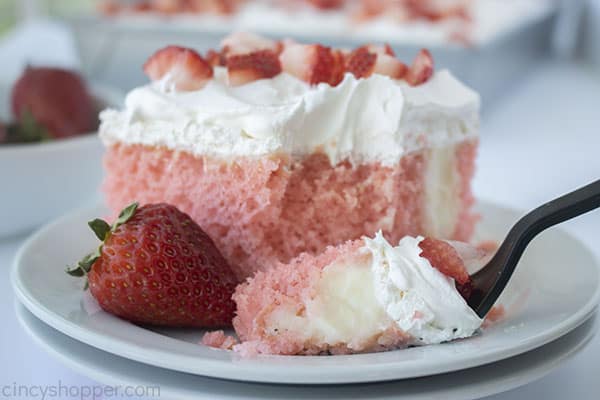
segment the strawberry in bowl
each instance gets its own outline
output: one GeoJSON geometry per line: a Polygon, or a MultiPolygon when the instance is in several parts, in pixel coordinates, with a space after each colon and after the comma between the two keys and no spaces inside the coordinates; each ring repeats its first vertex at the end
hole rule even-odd
{"type": "Polygon", "coordinates": [[[83,80],[78,74],[65,69],[46,67],[27,67],[20,78],[14,83],[11,93],[11,105],[14,122],[9,125],[5,135],[0,138],[0,143],[24,143],[70,137],[95,131],[98,124],[96,105],[83,80]]]}
{"type": "Polygon", "coordinates": [[[11,84],[0,83],[0,184],[3,188],[3,206],[0,210],[0,237],[21,233],[29,230],[73,208],[94,200],[102,176],[101,163],[103,148],[97,136],[98,119],[97,114],[102,108],[119,106],[122,102],[122,95],[111,88],[89,84],[80,76],[72,71],[51,67],[27,67],[17,81],[11,84]]]}

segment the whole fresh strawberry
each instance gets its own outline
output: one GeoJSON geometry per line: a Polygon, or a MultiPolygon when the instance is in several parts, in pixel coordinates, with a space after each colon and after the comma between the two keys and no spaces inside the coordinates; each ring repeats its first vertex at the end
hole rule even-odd
{"type": "Polygon", "coordinates": [[[77,135],[95,130],[97,125],[97,116],[93,101],[88,92],[82,79],[75,73],[64,69],[44,67],[40,68],[28,67],[14,85],[12,91],[12,109],[15,120],[19,123],[25,119],[33,120],[40,126],[44,128],[45,134],[51,138],[62,138],[77,135]]]}
{"type": "Polygon", "coordinates": [[[231,298],[237,283],[231,268],[215,246],[212,240],[190,217],[173,206],[161,203],[139,207],[136,202],[124,209],[112,226],[100,219],[90,220],[89,225],[102,242],[97,251],[85,257],[76,268],[67,271],[70,275],[82,277],[86,276],[90,291],[104,310],[127,320],[138,323],[177,327],[212,327],[229,326],[234,315],[235,305],[231,298]]]}

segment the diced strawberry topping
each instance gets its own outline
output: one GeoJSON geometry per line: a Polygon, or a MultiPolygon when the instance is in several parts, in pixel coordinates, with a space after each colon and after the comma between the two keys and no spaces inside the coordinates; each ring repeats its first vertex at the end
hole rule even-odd
{"type": "Polygon", "coordinates": [[[220,14],[223,15],[228,15],[233,13],[237,11],[238,7],[243,0],[180,0],[185,4],[181,7],[183,12],[187,9],[192,12],[220,14]]]}
{"type": "Polygon", "coordinates": [[[345,2],[344,0],[307,0],[310,4],[319,9],[327,10],[336,9],[337,9],[343,6],[345,2]]]}
{"type": "Polygon", "coordinates": [[[343,78],[344,64],[344,57],[341,51],[332,49],[318,44],[306,45],[294,43],[286,43],[280,57],[280,59],[283,71],[289,73],[310,84],[327,83],[334,86],[340,83],[343,78]]]}
{"type": "Polygon", "coordinates": [[[418,244],[422,251],[419,256],[428,259],[432,266],[444,274],[454,279],[459,285],[464,285],[471,281],[463,261],[456,250],[448,243],[444,241],[427,237],[418,244]]]}
{"type": "Polygon", "coordinates": [[[226,62],[228,74],[228,81],[230,85],[235,86],[240,85],[260,79],[271,78],[277,75],[281,72],[281,66],[277,54],[270,50],[259,50],[247,54],[233,55],[227,57],[226,62]]]}
{"type": "Polygon", "coordinates": [[[383,54],[395,57],[395,53],[389,44],[386,43],[382,45],[369,44],[364,46],[362,46],[367,48],[369,52],[379,55],[383,54]]]}
{"type": "Polygon", "coordinates": [[[403,79],[408,71],[408,67],[402,62],[395,57],[387,54],[378,54],[374,72],[378,74],[384,75],[394,79],[403,79]]]}
{"type": "Polygon", "coordinates": [[[346,71],[351,73],[357,78],[364,78],[368,77],[374,73],[377,60],[378,56],[374,53],[369,51],[368,48],[363,46],[358,48],[352,52],[349,56],[346,61],[346,71]]]}
{"type": "Polygon", "coordinates": [[[463,284],[461,284],[457,282],[455,282],[455,286],[457,290],[465,300],[468,300],[471,296],[473,292],[474,289],[471,281],[469,279],[469,281],[463,284]]]}
{"type": "Polygon", "coordinates": [[[175,46],[169,46],[154,53],[146,62],[143,67],[146,74],[153,81],[160,80],[168,75],[170,82],[174,84],[177,90],[187,91],[200,89],[213,75],[213,67],[193,49],[175,46]]]}
{"type": "Polygon", "coordinates": [[[151,7],[153,10],[161,13],[170,14],[181,12],[182,2],[179,0],[151,0],[151,7]]]}
{"type": "Polygon", "coordinates": [[[153,10],[153,6],[150,2],[149,0],[142,0],[134,3],[130,8],[132,12],[137,13],[142,13],[147,12],[153,10]]]}
{"type": "Polygon", "coordinates": [[[207,51],[205,58],[209,64],[213,66],[213,67],[220,66],[225,66],[226,64],[226,59],[223,53],[211,49],[211,50],[207,51]]]}
{"type": "Polygon", "coordinates": [[[350,54],[346,61],[346,70],[354,75],[358,78],[365,78],[375,73],[388,76],[394,79],[400,79],[404,77],[409,68],[403,63],[395,58],[393,51],[389,45],[382,46],[368,45],[357,48],[350,54]]]}
{"type": "Polygon", "coordinates": [[[372,18],[381,14],[386,11],[387,5],[385,1],[381,0],[360,0],[360,6],[359,11],[356,17],[359,20],[364,20],[372,18]]]}
{"type": "Polygon", "coordinates": [[[170,46],[155,53],[144,65],[144,71],[153,81],[168,77],[167,84],[174,84],[177,90],[195,90],[201,88],[213,75],[213,67],[227,67],[229,83],[234,86],[260,79],[271,78],[284,71],[312,85],[323,83],[335,86],[341,82],[346,72],[352,73],[356,78],[367,78],[374,74],[384,75],[396,80],[403,79],[413,86],[419,85],[427,81],[433,75],[433,60],[431,54],[425,49],[420,51],[410,67],[397,59],[392,48],[388,44],[380,45],[369,44],[351,51],[327,47],[320,44],[302,44],[292,40],[276,41],[249,33],[234,33],[223,39],[221,51],[209,50],[204,58],[193,50],[182,47],[170,46]]]}
{"type": "Polygon", "coordinates": [[[405,77],[406,81],[412,86],[417,86],[424,83],[428,81],[433,74],[434,68],[434,64],[432,56],[430,52],[426,49],[422,49],[417,55],[413,62],[411,66],[408,70],[405,77]]]}
{"type": "Polygon", "coordinates": [[[222,50],[222,54],[227,55],[225,56],[240,54],[246,54],[262,50],[270,50],[279,55],[282,46],[280,42],[269,39],[258,35],[245,32],[235,32],[224,38],[221,43],[222,50]]]}
{"type": "Polygon", "coordinates": [[[458,18],[468,20],[470,16],[468,4],[468,0],[464,1],[459,0],[450,2],[446,1],[434,1],[412,0],[404,0],[404,6],[410,19],[424,19],[435,22],[451,18],[458,18]]]}

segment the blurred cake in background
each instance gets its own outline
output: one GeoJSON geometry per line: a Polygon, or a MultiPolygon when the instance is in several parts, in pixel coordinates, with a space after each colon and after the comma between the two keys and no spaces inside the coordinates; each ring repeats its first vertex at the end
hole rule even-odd
{"type": "Polygon", "coordinates": [[[444,70],[434,71],[433,58],[423,49],[409,65],[397,59],[389,46],[369,45],[346,51],[315,44],[303,44],[288,40],[279,42],[248,34],[236,34],[224,39],[222,49],[201,55],[188,48],[170,46],[155,53],[143,67],[152,82],[129,92],[124,110],[105,110],[101,115],[100,134],[108,148],[104,163],[106,174],[104,189],[109,207],[116,211],[134,200],[144,203],[168,202],[191,216],[213,239],[241,279],[278,262],[287,262],[302,252],[317,254],[328,247],[381,230],[387,239],[396,244],[403,235],[421,235],[468,241],[476,219],[470,210],[473,202],[470,187],[478,138],[479,116],[479,96],[444,70]]]}
{"type": "Polygon", "coordinates": [[[343,37],[350,35],[358,39],[399,43],[419,43],[426,45],[445,43],[456,43],[464,45],[473,45],[487,41],[498,32],[525,18],[547,10],[552,0],[138,0],[130,1],[106,0],[100,3],[99,9],[104,15],[141,22],[146,18],[177,18],[178,22],[201,26],[205,29],[241,29],[276,35],[296,35],[302,37],[343,37]]]}

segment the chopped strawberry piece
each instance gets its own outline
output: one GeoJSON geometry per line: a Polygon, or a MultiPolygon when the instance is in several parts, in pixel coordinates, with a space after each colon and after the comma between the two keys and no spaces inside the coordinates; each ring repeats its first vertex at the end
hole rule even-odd
{"type": "Polygon", "coordinates": [[[417,55],[411,66],[406,74],[405,80],[412,86],[417,86],[424,83],[428,81],[433,74],[434,69],[434,65],[433,58],[430,52],[426,49],[422,49],[417,55]]]}
{"type": "Polygon", "coordinates": [[[344,0],[307,0],[310,4],[319,9],[327,10],[336,9],[337,9],[343,6],[345,2],[344,0]]]}
{"type": "Polygon", "coordinates": [[[471,296],[473,292],[474,289],[471,281],[469,281],[463,284],[456,282],[455,281],[455,285],[457,290],[465,300],[468,300],[471,296]]]}
{"type": "Polygon", "coordinates": [[[441,240],[430,238],[426,238],[419,243],[419,246],[422,250],[420,256],[429,260],[432,266],[444,274],[454,279],[459,285],[464,285],[470,281],[470,278],[463,261],[456,250],[448,243],[441,240]]]}
{"type": "Polygon", "coordinates": [[[272,50],[260,50],[246,54],[228,56],[226,60],[228,75],[228,81],[230,85],[235,86],[243,84],[260,79],[270,78],[278,75],[281,71],[281,67],[278,56],[272,50]]]}
{"type": "Polygon", "coordinates": [[[354,75],[358,78],[365,78],[375,73],[388,76],[394,79],[400,79],[404,77],[408,69],[406,65],[393,56],[393,51],[389,45],[381,46],[368,45],[357,48],[349,55],[346,61],[346,70],[354,75]]]}
{"type": "Polygon", "coordinates": [[[224,38],[221,43],[222,49],[222,54],[227,55],[247,54],[261,50],[270,50],[278,55],[281,50],[281,43],[261,36],[245,32],[235,32],[224,38]]]}
{"type": "Polygon", "coordinates": [[[346,61],[346,71],[352,73],[357,78],[364,78],[368,77],[374,73],[377,60],[378,57],[376,53],[370,52],[367,47],[363,46],[358,48],[351,53],[346,61]]]}
{"type": "Polygon", "coordinates": [[[175,46],[168,46],[154,53],[146,62],[143,67],[146,74],[153,81],[160,80],[168,75],[170,82],[174,84],[177,90],[187,91],[200,89],[213,75],[213,67],[193,49],[175,46]]]}
{"type": "Polygon", "coordinates": [[[380,45],[370,44],[362,47],[365,47],[372,53],[379,55],[383,54],[395,57],[395,53],[389,44],[385,43],[384,45],[380,45]]]}
{"type": "Polygon", "coordinates": [[[477,244],[477,248],[487,253],[495,253],[499,246],[499,242],[491,240],[487,240],[485,241],[480,242],[477,244]]]}
{"type": "Polygon", "coordinates": [[[180,0],[151,0],[150,4],[153,10],[161,13],[170,14],[181,12],[182,5],[180,0]]]}
{"type": "Polygon", "coordinates": [[[356,17],[359,20],[364,20],[369,19],[384,13],[389,5],[383,0],[360,0],[360,6],[359,11],[356,17]]]}
{"type": "Polygon", "coordinates": [[[223,53],[211,49],[206,53],[205,58],[209,64],[213,66],[213,67],[220,66],[225,66],[226,64],[226,59],[223,53]]]}
{"type": "Polygon", "coordinates": [[[187,7],[191,12],[210,13],[224,15],[229,15],[238,10],[239,4],[243,2],[243,0],[182,0],[187,3],[187,7]]]}
{"type": "Polygon", "coordinates": [[[343,78],[344,65],[342,52],[338,50],[333,50],[320,44],[306,45],[294,43],[286,43],[280,57],[281,64],[284,71],[293,75],[311,84],[326,83],[335,86],[340,83],[343,78]]]}
{"type": "Polygon", "coordinates": [[[408,67],[402,62],[395,57],[387,54],[378,54],[374,72],[378,74],[384,75],[394,79],[400,79],[404,78],[408,71],[408,67]]]}
{"type": "Polygon", "coordinates": [[[131,11],[135,13],[141,13],[150,11],[154,8],[153,7],[149,0],[142,0],[134,3],[131,7],[131,11]]]}
{"type": "Polygon", "coordinates": [[[441,2],[437,1],[409,0],[404,0],[404,6],[410,19],[423,19],[435,22],[451,18],[457,18],[466,20],[470,20],[469,4],[468,6],[469,1],[457,1],[449,2],[445,1],[441,2]]]}

